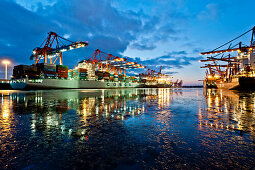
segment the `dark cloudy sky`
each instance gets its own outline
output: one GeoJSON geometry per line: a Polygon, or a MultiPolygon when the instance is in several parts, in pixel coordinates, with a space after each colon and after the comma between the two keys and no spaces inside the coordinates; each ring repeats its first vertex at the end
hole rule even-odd
{"type": "MultiPolygon", "coordinates": [[[[253,10],[255,1],[225,0],[116,0],[5,0],[1,0],[0,7],[0,60],[4,58],[8,58],[12,60],[12,66],[16,64],[31,64],[34,62],[29,59],[33,48],[40,46],[43,41],[46,37],[48,32],[53,31],[73,41],[89,41],[89,46],[85,48],[64,53],[64,64],[73,67],[81,60],[93,53],[96,48],[115,55],[129,57],[157,71],[162,64],[164,73],[171,73],[175,79],[183,79],[186,84],[199,84],[198,80],[204,76],[204,70],[199,69],[200,64],[197,61],[203,56],[199,56],[199,52],[203,51],[210,50],[253,27],[254,23],[255,14],[253,10]]],[[[0,79],[4,77],[3,68],[1,65],[0,79]]]]}

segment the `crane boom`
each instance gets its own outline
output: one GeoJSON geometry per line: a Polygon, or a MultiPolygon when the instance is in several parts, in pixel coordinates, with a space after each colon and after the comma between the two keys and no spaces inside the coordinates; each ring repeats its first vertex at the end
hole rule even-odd
{"type": "Polygon", "coordinates": [[[62,53],[70,50],[79,48],[84,47],[88,45],[88,42],[80,41],[74,42],[66,39],[60,36],[54,32],[50,32],[49,31],[48,36],[41,45],[40,47],[34,48],[34,49],[30,58],[31,60],[35,60],[35,64],[39,63],[39,62],[43,57],[44,59],[44,63],[47,63],[47,60],[49,57],[51,65],[52,64],[56,64],[55,63],[59,58],[61,66],[63,63],[62,53]],[[66,41],[72,44],[65,45],[62,40],[66,41]],[[56,56],[56,58],[53,63],[53,58],[55,58],[56,56]]]}

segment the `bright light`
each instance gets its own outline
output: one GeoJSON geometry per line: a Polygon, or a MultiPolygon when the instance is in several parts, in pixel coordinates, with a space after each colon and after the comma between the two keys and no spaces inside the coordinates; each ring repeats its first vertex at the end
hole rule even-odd
{"type": "Polygon", "coordinates": [[[10,64],[10,61],[6,60],[3,60],[2,63],[5,64],[5,78],[7,81],[7,65],[10,64]]]}
{"type": "Polygon", "coordinates": [[[10,61],[6,60],[3,60],[2,63],[5,64],[10,64],[10,61]]]}
{"type": "Polygon", "coordinates": [[[216,78],[220,78],[220,75],[215,75],[216,78]]]}

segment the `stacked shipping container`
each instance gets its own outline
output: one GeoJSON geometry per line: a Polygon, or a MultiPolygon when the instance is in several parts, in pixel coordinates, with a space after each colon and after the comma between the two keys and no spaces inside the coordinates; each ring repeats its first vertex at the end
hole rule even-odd
{"type": "Polygon", "coordinates": [[[16,65],[18,66],[14,66],[13,72],[13,76],[16,78],[26,78],[26,77],[34,79],[34,78],[38,78],[37,67],[36,67],[33,65],[16,65]]]}
{"type": "Polygon", "coordinates": [[[110,73],[108,72],[104,72],[103,76],[104,78],[104,80],[109,81],[110,77],[110,73]]]}
{"type": "Polygon", "coordinates": [[[131,77],[131,82],[139,82],[140,80],[138,77],[132,76],[131,77]]]}
{"type": "Polygon", "coordinates": [[[68,76],[69,78],[73,78],[74,77],[73,73],[73,69],[69,69],[71,70],[68,70],[68,76]]]}
{"type": "Polygon", "coordinates": [[[56,69],[57,67],[57,76],[60,78],[68,78],[68,66],[58,65],[57,65],[56,69]]]}
{"type": "Polygon", "coordinates": [[[125,83],[133,82],[137,82],[141,81],[137,77],[133,76],[129,76],[114,74],[108,72],[102,71],[93,71],[92,65],[88,64],[82,65],[80,66],[84,66],[81,68],[79,67],[75,69],[68,70],[68,66],[59,65],[44,63],[39,63],[36,65],[19,65],[14,67],[13,74],[14,78],[28,78],[32,79],[43,78],[49,78],[54,79],[58,78],[65,79],[69,78],[73,79],[84,80],[92,80],[93,78],[98,80],[102,80],[116,82],[127,82],[125,83]]]}
{"type": "Polygon", "coordinates": [[[79,63],[77,67],[80,68],[86,69],[87,70],[86,75],[87,73],[87,79],[95,79],[95,69],[96,65],[91,63],[79,63]]]}
{"type": "Polygon", "coordinates": [[[43,63],[39,63],[37,64],[38,72],[39,74],[44,76],[46,78],[56,78],[56,65],[54,64],[43,63]]]}
{"type": "Polygon", "coordinates": [[[100,71],[95,71],[95,74],[98,78],[98,80],[102,80],[104,77],[104,72],[100,71]]]}
{"type": "Polygon", "coordinates": [[[79,68],[78,69],[74,69],[68,70],[68,74],[69,78],[72,78],[82,80],[86,80],[87,78],[87,69],[79,68]]]}
{"type": "Polygon", "coordinates": [[[118,81],[123,82],[125,81],[125,79],[124,75],[119,75],[118,77],[118,81]]]}
{"type": "Polygon", "coordinates": [[[109,79],[110,81],[114,81],[114,74],[110,73],[110,78],[109,79]]]}
{"type": "Polygon", "coordinates": [[[87,69],[79,68],[78,69],[78,79],[83,80],[87,79],[87,69]]]}

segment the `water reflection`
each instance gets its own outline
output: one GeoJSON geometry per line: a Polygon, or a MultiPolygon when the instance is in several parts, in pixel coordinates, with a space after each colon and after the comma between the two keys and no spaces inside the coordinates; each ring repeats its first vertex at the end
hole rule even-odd
{"type": "Polygon", "coordinates": [[[234,91],[211,89],[206,89],[204,93],[208,107],[206,110],[200,110],[199,115],[200,124],[202,123],[208,126],[219,128],[223,128],[233,130],[237,130],[241,132],[253,132],[255,125],[255,93],[240,92],[234,91]],[[204,114],[200,113],[203,112],[204,114]]]}
{"type": "Polygon", "coordinates": [[[66,131],[74,135],[81,135],[86,133],[81,129],[87,126],[87,120],[88,118],[94,121],[101,119],[107,120],[109,122],[113,120],[122,120],[135,117],[145,112],[146,108],[149,107],[149,102],[156,100],[158,101],[158,108],[163,109],[166,105],[170,105],[172,91],[169,89],[128,89],[126,90],[101,90],[93,91],[89,90],[79,91],[71,90],[73,91],[54,91],[47,93],[40,91],[21,93],[12,93],[5,98],[2,102],[3,108],[2,107],[3,116],[8,116],[10,110],[8,101],[12,101],[14,106],[12,109],[17,114],[31,114],[31,130],[41,129],[42,130],[50,129],[59,130],[59,126],[63,133],[66,131]],[[74,111],[79,118],[71,120],[74,122],[69,122],[65,114],[69,111],[74,111]],[[69,129],[68,126],[77,124],[77,120],[79,123],[79,129],[69,129]],[[83,126],[80,126],[81,122],[83,126]]]}
{"type": "MultiPolygon", "coordinates": [[[[64,90],[42,91],[29,91],[25,92],[19,91],[0,91],[1,98],[0,102],[1,104],[0,133],[0,152],[3,153],[0,160],[0,165],[7,168],[12,164],[21,168],[27,167],[32,168],[39,167],[36,165],[25,165],[24,159],[32,160],[37,163],[44,156],[50,167],[60,166],[62,165],[54,165],[50,160],[55,154],[60,152],[54,149],[69,147],[67,155],[76,152],[79,145],[74,144],[72,140],[78,140],[77,142],[93,140],[98,142],[102,139],[104,140],[114,138],[122,135],[116,134],[119,130],[124,136],[127,132],[124,128],[126,120],[136,118],[147,112],[148,108],[156,104],[159,109],[163,109],[171,104],[172,89],[128,89],[118,90],[64,90]],[[13,141],[18,141],[18,144],[13,145],[13,141]],[[10,152],[8,148],[14,148],[10,152]],[[34,151],[38,152],[35,155],[34,151]],[[58,144],[62,146],[55,146],[58,144]],[[52,149],[43,148],[48,147],[52,149]],[[14,124],[18,122],[18,125],[14,124]]],[[[92,148],[94,153],[98,151],[98,147],[92,148]]]]}
{"type": "Polygon", "coordinates": [[[0,154],[0,167],[6,169],[42,169],[68,169],[72,168],[81,169],[123,169],[204,169],[210,167],[214,169],[229,169],[237,168],[252,169],[255,162],[255,136],[254,132],[255,122],[254,118],[255,100],[255,93],[234,92],[217,90],[189,89],[111,89],[107,90],[61,90],[39,91],[0,91],[0,154]]]}

